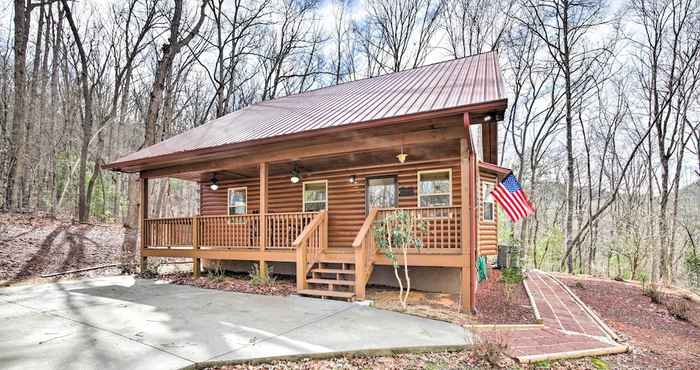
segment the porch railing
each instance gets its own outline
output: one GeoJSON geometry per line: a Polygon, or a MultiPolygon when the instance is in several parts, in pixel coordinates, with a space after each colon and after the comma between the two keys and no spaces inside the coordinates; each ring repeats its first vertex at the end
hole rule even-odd
{"type": "Polygon", "coordinates": [[[203,249],[211,248],[215,249],[222,248],[257,248],[259,245],[259,231],[260,219],[258,215],[241,215],[227,216],[203,216],[197,217],[199,230],[199,247],[203,249]]]}
{"type": "Polygon", "coordinates": [[[266,215],[267,235],[267,243],[265,247],[268,249],[288,249],[293,247],[293,243],[302,232],[306,226],[310,224],[318,212],[303,212],[299,213],[274,213],[266,215]]]}
{"type": "Polygon", "coordinates": [[[296,264],[297,290],[306,289],[306,275],[316,262],[320,262],[321,255],[327,248],[327,212],[324,210],[315,215],[311,221],[302,231],[294,241],[292,245],[296,250],[296,264]]]}
{"type": "Polygon", "coordinates": [[[377,248],[374,236],[373,227],[378,214],[378,209],[372,209],[365,220],[352,245],[354,250],[355,272],[355,295],[360,299],[364,299],[365,295],[365,288],[373,269],[375,257],[377,253],[377,248]]]}
{"type": "Polygon", "coordinates": [[[421,253],[461,253],[461,207],[447,207],[419,208],[403,208],[381,209],[376,219],[380,221],[389,214],[395,212],[407,212],[416,220],[425,226],[420,229],[417,225],[415,230],[416,236],[422,240],[422,244],[421,253]]]}
{"type": "Polygon", "coordinates": [[[155,248],[170,247],[179,248],[191,246],[193,239],[192,218],[165,218],[163,219],[148,219],[144,220],[144,239],[147,247],[155,248]]]}

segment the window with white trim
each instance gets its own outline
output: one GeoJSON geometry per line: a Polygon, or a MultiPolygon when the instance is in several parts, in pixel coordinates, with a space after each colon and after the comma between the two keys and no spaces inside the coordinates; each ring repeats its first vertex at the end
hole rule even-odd
{"type": "Polygon", "coordinates": [[[319,181],[303,182],[303,212],[314,212],[326,209],[327,207],[327,180],[323,180],[319,181]]]}
{"type": "Polygon", "coordinates": [[[228,215],[245,215],[247,212],[247,187],[241,187],[237,188],[228,188],[228,215]]]}
{"type": "Polygon", "coordinates": [[[490,183],[482,183],[482,204],[483,212],[482,216],[484,221],[495,221],[495,205],[494,200],[491,193],[494,188],[494,184],[490,183]]]}
{"type": "Polygon", "coordinates": [[[444,169],[442,170],[422,171],[418,172],[418,207],[449,207],[452,203],[452,182],[450,169],[444,169]]]}

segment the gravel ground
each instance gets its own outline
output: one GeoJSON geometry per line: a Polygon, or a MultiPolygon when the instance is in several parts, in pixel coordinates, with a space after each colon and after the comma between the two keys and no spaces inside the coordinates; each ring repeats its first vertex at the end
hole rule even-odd
{"type": "MultiPolygon", "coordinates": [[[[7,285],[19,283],[46,281],[40,275],[122,262],[122,250],[126,237],[133,237],[120,225],[75,224],[70,222],[41,217],[33,217],[28,215],[0,213],[0,284],[7,285]]],[[[119,273],[120,268],[109,268],[77,274],[65,275],[51,280],[119,273]]]]}

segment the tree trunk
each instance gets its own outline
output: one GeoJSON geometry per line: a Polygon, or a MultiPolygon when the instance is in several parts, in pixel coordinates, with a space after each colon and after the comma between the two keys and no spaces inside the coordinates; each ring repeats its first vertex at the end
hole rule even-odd
{"type": "MultiPolygon", "coordinates": [[[[5,195],[5,208],[12,210],[15,206],[14,200],[17,198],[13,194],[15,190],[15,180],[18,175],[18,159],[19,159],[23,133],[22,126],[25,122],[26,58],[26,53],[30,21],[30,11],[26,6],[24,0],[14,0],[14,25],[15,29],[14,38],[14,84],[15,88],[13,110],[12,131],[8,149],[9,154],[7,159],[8,175],[6,180],[5,195]]],[[[27,4],[31,1],[27,0],[27,4]]]]}

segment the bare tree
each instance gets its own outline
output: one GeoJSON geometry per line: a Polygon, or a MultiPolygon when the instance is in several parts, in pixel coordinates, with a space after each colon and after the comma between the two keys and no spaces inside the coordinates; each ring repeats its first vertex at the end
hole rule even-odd
{"type": "Polygon", "coordinates": [[[161,49],[161,56],[157,63],[156,71],[151,89],[148,107],[145,122],[145,133],[144,146],[155,144],[156,134],[156,126],[160,112],[163,100],[163,93],[166,79],[170,76],[174,59],[180,52],[198,33],[206,17],[206,10],[209,0],[203,0],[200,7],[198,19],[187,35],[181,37],[181,32],[183,13],[183,0],[174,0],[174,10],[170,22],[168,43],[163,45],[161,49]]]}
{"type": "MultiPolygon", "coordinates": [[[[687,124],[688,105],[697,89],[698,81],[697,66],[700,50],[700,38],[697,34],[699,4],[695,1],[671,0],[656,2],[639,0],[632,3],[636,23],[644,29],[642,40],[636,41],[642,52],[640,56],[639,71],[642,89],[647,102],[649,123],[656,129],[656,152],[658,156],[660,175],[658,209],[658,255],[658,263],[652,263],[652,279],[662,278],[666,283],[671,281],[669,268],[673,245],[671,236],[674,232],[669,230],[668,210],[673,181],[677,183],[678,171],[673,174],[671,170],[671,159],[679,155],[682,162],[684,134],[687,124]]],[[[650,187],[650,208],[653,201],[652,192],[650,187]]],[[[652,154],[651,142],[649,142],[649,159],[652,154]]]]}
{"type": "Polygon", "coordinates": [[[475,1],[465,0],[446,1],[445,11],[441,15],[442,28],[446,31],[449,47],[449,51],[453,58],[457,58],[497,49],[508,32],[512,19],[509,15],[515,3],[510,1],[495,1],[479,0],[475,1]]]}
{"type": "Polygon", "coordinates": [[[569,272],[573,272],[573,262],[571,251],[573,246],[575,199],[575,168],[573,139],[574,131],[574,117],[586,95],[593,80],[594,69],[602,55],[612,53],[611,45],[604,43],[593,44],[588,38],[591,32],[605,23],[603,2],[598,0],[577,1],[524,0],[522,14],[516,14],[515,18],[543,41],[547,51],[561,72],[564,82],[564,114],[566,133],[567,179],[565,235],[566,264],[569,272]]]}
{"type": "Polygon", "coordinates": [[[439,25],[439,18],[445,8],[445,2],[441,0],[369,0],[367,9],[369,14],[365,23],[355,27],[366,46],[367,57],[379,66],[383,72],[395,72],[419,66],[423,63],[433,47],[432,42],[439,25]]]}

